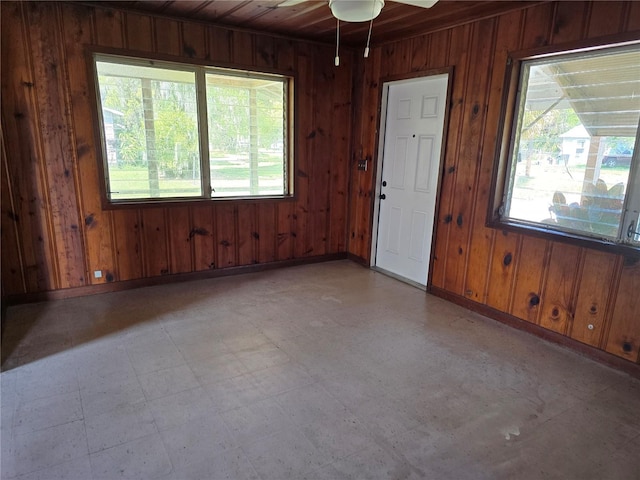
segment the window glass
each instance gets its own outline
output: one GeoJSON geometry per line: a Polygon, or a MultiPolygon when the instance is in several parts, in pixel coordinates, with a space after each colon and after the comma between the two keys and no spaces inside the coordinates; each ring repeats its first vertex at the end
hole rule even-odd
{"type": "Polygon", "coordinates": [[[291,122],[288,117],[291,79],[286,76],[103,54],[94,54],[98,103],[100,117],[106,192],[107,199],[112,202],[170,200],[205,198],[283,197],[292,194],[290,147],[291,122]]]}
{"type": "Polygon", "coordinates": [[[636,150],[640,115],[640,48],[635,46],[522,61],[516,126],[512,139],[511,155],[509,161],[503,219],[542,225],[546,228],[576,233],[602,239],[624,241],[625,217],[640,209],[635,196],[630,194],[639,173],[632,166],[637,160],[636,150]]]}
{"type": "Polygon", "coordinates": [[[223,74],[207,73],[206,80],[210,167],[212,196],[282,195],[286,190],[285,166],[286,166],[284,101],[285,97],[285,83],[281,80],[237,77],[223,74]]]}
{"type": "Polygon", "coordinates": [[[102,114],[103,136],[105,144],[109,195],[110,199],[163,198],[202,196],[195,72],[153,67],[96,61],[102,114]]]}

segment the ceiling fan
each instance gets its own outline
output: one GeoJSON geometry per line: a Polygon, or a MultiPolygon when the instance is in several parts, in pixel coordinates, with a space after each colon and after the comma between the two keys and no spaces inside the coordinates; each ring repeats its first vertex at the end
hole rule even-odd
{"type": "MultiPolygon", "coordinates": [[[[370,21],[379,15],[385,3],[385,0],[328,0],[328,4],[334,17],[339,20],[346,22],[363,22],[370,21]]],[[[393,0],[397,3],[405,4],[425,8],[430,8],[439,0],[393,0]]],[[[287,7],[297,5],[309,0],[286,0],[277,6],[279,7],[287,7]]]]}
{"type": "MultiPolygon", "coordinates": [[[[340,28],[340,21],[347,22],[370,22],[367,43],[364,53],[365,59],[369,54],[369,46],[371,35],[373,21],[380,13],[385,4],[385,0],[328,0],[328,5],[331,10],[333,16],[337,19],[336,40],[336,48],[335,65],[339,66],[340,61],[338,52],[339,48],[340,28]]],[[[398,3],[425,8],[430,8],[439,0],[392,0],[398,3]]],[[[305,2],[310,0],[286,0],[277,5],[279,7],[291,7],[305,2]]]]}

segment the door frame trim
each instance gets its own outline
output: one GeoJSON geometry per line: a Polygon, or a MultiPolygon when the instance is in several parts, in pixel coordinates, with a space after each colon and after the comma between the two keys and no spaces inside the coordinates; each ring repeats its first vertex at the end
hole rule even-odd
{"type": "MultiPolygon", "coordinates": [[[[384,140],[386,129],[388,94],[390,85],[415,82],[430,77],[447,74],[446,105],[443,127],[443,132],[436,192],[434,217],[439,218],[440,198],[441,186],[445,164],[446,149],[449,130],[449,121],[453,83],[454,67],[445,67],[447,68],[432,69],[385,77],[380,79],[380,97],[375,157],[373,177],[374,181],[372,192],[372,202],[373,206],[372,213],[370,262],[369,266],[373,269],[378,269],[376,262],[380,205],[379,197],[381,190],[383,156],[384,152],[384,140]]],[[[431,284],[433,265],[433,247],[436,237],[438,221],[434,221],[429,259],[428,274],[426,288],[428,289],[431,284]]]]}

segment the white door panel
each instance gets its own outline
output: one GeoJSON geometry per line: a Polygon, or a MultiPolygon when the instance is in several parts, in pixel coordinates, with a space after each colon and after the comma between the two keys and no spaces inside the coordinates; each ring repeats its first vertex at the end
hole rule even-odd
{"type": "Polygon", "coordinates": [[[448,78],[446,74],[404,82],[394,82],[388,85],[386,116],[383,149],[377,243],[375,261],[376,266],[421,285],[426,285],[433,227],[439,166],[443,133],[448,78]]]}

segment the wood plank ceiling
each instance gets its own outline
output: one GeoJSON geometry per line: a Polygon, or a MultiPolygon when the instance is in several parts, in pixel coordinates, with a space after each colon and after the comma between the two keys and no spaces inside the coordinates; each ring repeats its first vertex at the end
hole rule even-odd
{"type": "MultiPolygon", "coordinates": [[[[293,37],[331,43],[335,38],[336,20],[332,17],[327,1],[309,0],[294,6],[278,7],[285,0],[235,0],[179,0],[153,1],[105,1],[92,3],[109,4],[113,7],[209,22],[280,34],[293,37]]],[[[374,21],[371,41],[373,46],[443,29],[496,15],[508,11],[524,8],[541,1],[440,0],[436,5],[428,9],[387,1],[381,13],[374,21]]],[[[341,43],[353,46],[362,46],[366,41],[369,23],[341,23],[341,43]]]]}

